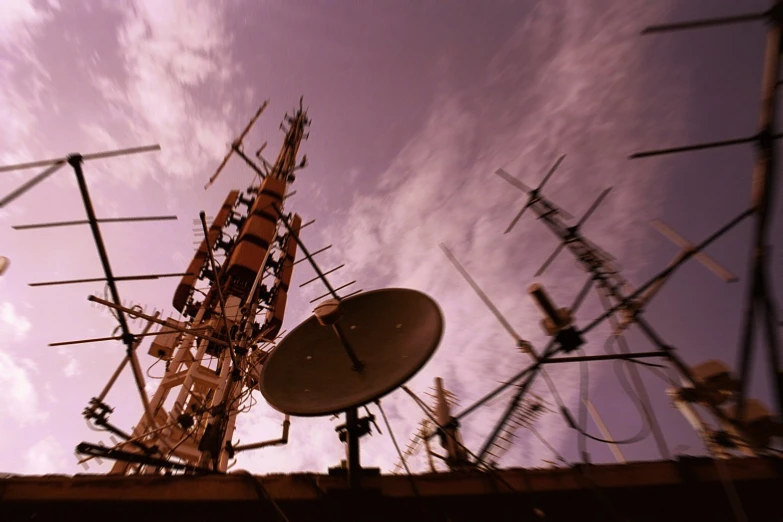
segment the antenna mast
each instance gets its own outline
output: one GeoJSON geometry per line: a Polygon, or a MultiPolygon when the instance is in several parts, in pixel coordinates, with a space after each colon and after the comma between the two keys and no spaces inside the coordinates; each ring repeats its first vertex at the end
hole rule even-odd
{"type": "MultiPolygon", "coordinates": [[[[176,469],[225,472],[237,450],[287,442],[289,419],[285,417],[283,438],[236,449],[231,443],[237,415],[246,409],[250,394],[259,387],[260,368],[268,354],[268,349],[281,329],[298,243],[292,238],[301,228],[300,216],[280,213],[296,170],[305,166],[306,160],[297,163],[297,154],[310,122],[301,106],[292,114],[285,117],[285,139],[276,161],[271,165],[258,155],[263,164],[260,168],[242,152],[242,140],[265,107],[266,101],[231,148],[259,174],[261,181],[248,187],[244,195],[237,191],[230,191],[209,227],[204,212],[200,215],[203,240],[173,296],[174,308],[186,316],[186,321],[166,320],[151,344],[149,354],[166,362],[166,371],[158,388],[149,403],[149,411],[137,423],[129,439],[139,441],[147,450],[137,447],[104,451],[91,445],[79,445],[85,453],[116,459],[111,474],[154,474],[166,469],[176,469]],[[201,280],[209,285],[203,292],[195,288],[201,280]],[[215,258],[224,255],[222,264],[215,258]]],[[[206,186],[210,186],[227,162],[228,156],[206,186]]]]}

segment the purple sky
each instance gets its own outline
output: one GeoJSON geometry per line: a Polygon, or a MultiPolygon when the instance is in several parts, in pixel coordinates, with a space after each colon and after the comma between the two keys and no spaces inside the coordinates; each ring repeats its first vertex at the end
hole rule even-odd
{"type": "MultiPolygon", "coordinates": [[[[325,269],[346,262],[334,283],[357,279],[359,289],[406,285],[429,293],[443,306],[447,331],[437,355],[410,385],[422,395],[439,375],[465,406],[529,363],[436,246],[444,241],[524,337],[544,346],[539,313],[525,292],[536,269],[556,246],[555,237],[528,215],[506,237],[502,232],[523,202],[523,196],[492,174],[499,166],[533,186],[560,153],[568,156],[546,191],[556,202],[579,217],[605,186],[615,189],[583,231],[619,259],[629,280],[638,284],[665,266],[678,250],[648,225],[658,217],[697,242],[744,209],[749,202],[752,149],[744,147],[632,162],[625,158],[637,150],[749,135],[755,131],[764,33],[761,24],[660,36],[638,36],[645,24],[738,12],[733,1],[566,0],[471,2],[305,2],[111,1],[75,2],[5,0],[0,7],[0,164],[159,143],[162,153],[85,164],[98,215],[104,217],[176,213],[177,223],[105,225],[102,229],[116,275],[184,271],[194,251],[192,225],[201,209],[214,215],[229,189],[246,187],[252,174],[235,158],[209,192],[202,189],[232,140],[264,99],[271,104],[246,142],[249,151],[268,139],[268,156],[274,157],[282,139],[277,125],[303,94],[314,122],[304,149],[312,165],[298,176],[289,208],[316,222],[302,237],[311,249],[335,244],[320,260],[325,269]]],[[[84,218],[84,212],[72,172],[66,168],[0,213],[0,254],[12,260],[0,286],[0,380],[6,399],[0,406],[0,472],[80,472],[72,449],[81,441],[109,440],[89,430],[80,414],[90,397],[97,395],[125,352],[118,342],[50,349],[50,342],[109,335],[115,326],[110,315],[85,301],[100,285],[29,288],[29,282],[101,276],[89,228],[13,231],[12,225],[84,218]]],[[[683,267],[648,311],[649,319],[690,364],[719,357],[734,367],[745,288],[749,227],[740,226],[708,251],[744,281],[726,286],[697,262],[683,267]]],[[[289,445],[241,456],[236,466],[257,472],[325,469],[339,461],[343,452],[329,419],[293,419],[289,445]]],[[[634,436],[642,422],[608,362],[590,366],[590,396],[617,439],[634,436]]],[[[642,372],[671,450],[697,454],[704,449],[683,418],[669,405],[662,380],[642,372]]],[[[564,253],[539,280],[562,307],[573,299],[585,276],[564,253]]],[[[238,421],[237,439],[247,443],[279,436],[282,415],[260,403],[238,421]]],[[[176,280],[121,284],[121,298],[169,313],[176,280]]],[[[397,392],[383,400],[399,441],[407,441],[422,416],[406,395],[397,392]]],[[[111,422],[130,429],[142,410],[128,373],[107,400],[116,409],[111,422]]],[[[575,435],[554,412],[539,420],[536,429],[570,459],[576,459],[575,435]]],[[[537,466],[554,457],[527,431],[501,463],[537,466]]],[[[465,443],[477,450],[504,404],[498,401],[463,422],[465,443]]],[[[377,435],[364,439],[363,462],[389,470],[397,460],[390,439],[377,435]]],[[[290,298],[286,324],[288,330],[310,314],[309,300],[324,292],[315,284],[290,298]]],[[[578,367],[561,365],[551,371],[562,394],[573,408],[578,400],[578,367]]],[[[652,438],[622,449],[630,460],[659,458],[652,438]]],[[[9,192],[35,173],[28,170],[0,177],[0,195],[9,192]]],[[[758,364],[751,393],[769,404],[764,364],[758,364]]],[[[607,328],[589,334],[588,353],[602,353],[607,328]]],[[[591,296],[576,317],[582,322],[598,315],[600,303],[591,296]]],[[[608,447],[590,443],[593,461],[611,460],[608,447]]],[[[292,287],[312,277],[310,267],[298,265],[292,287]]],[[[634,331],[628,336],[633,350],[651,349],[634,331]]],[[[762,11],[767,2],[748,0],[743,8],[762,11]]],[[[778,280],[783,259],[776,251],[774,261],[778,280]]],[[[774,234],[781,234],[779,204],[774,234]]],[[[152,365],[144,344],[142,364],[152,365]]],[[[423,469],[424,459],[416,457],[413,469],[423,469]]],[[[92,473],[109,469],[91,462],[92,473]]],[[[535,391],[549,398],[540,382],[535,391]]]]}

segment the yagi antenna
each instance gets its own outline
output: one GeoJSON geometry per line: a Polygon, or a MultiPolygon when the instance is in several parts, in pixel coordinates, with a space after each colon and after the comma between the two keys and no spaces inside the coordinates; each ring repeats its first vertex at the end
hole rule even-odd
{"type": "Polygon", "coordinates": [[[515,443],[519,430],[531,427],[533,423],[550,410],[544,406],[543,400],[535,395],[531,400],[521,401],[512,412],[504,429],[493,442],[491,449],[487,450],[486,454],[492,457],[496,464],[500,459],[511,447],[515,443]]]}
{"type": "Polygon", "coordinates": [[[209,179],[204,188],[206,190],[213,184],[226,165],[232,154],[240,148],[244,139],[269,103],[269,101],[265,100],[240,135],[232,144],[228,152],[214,174],[209,179]]]}
{"type": "MultiPolygon", "coordinates": [[[[517,188],[528,194],[529,198],[527,202],[514,218],[504,233],[509,233],[528,208],[540,201],[540,193],[544,186],[554,173],[565,158],[565,155],[561,155],[556,161],[547,173],[539,185],[535,189],[531,189],[525,184],[512,176],[502,169],[498,169],[495,173],[503,179],[517,188]]],[[[572,219],[572,216],[563,210],[558,208],[551,209],[559,214],[566,220],[572,219]]]]}
{"type": "Polygon", "coordinates": [[[544,263],[539,270],[535,273],[535,277],[541,276],[548,267],[565,247],[570,242],[574,240],[580,232],[580,228],[595,211],[603,200],[611,190],[611,186],[602,192],[596,200],[579,221],[573,226],[566,228],[566,233],[561,238],[561,243],[544,263]]]}

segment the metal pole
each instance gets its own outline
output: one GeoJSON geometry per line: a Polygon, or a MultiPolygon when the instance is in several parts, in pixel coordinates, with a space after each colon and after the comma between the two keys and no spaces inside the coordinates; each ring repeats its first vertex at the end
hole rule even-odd
{"type": "Polygon", "coordinates": [[[351,408],[346,411],[346,452],[347,468],[349,487],[356,490],[360,485],[360,475],[361,471],[360,458],[360,452],[358,428],[358,413],[356,408],[351,408]]]}
{"type": "MultiPolygon", "coordinates": [[[[777,0],[771,9],[772,19],[767,35],[762,86],[762,97],[758,141],[758,154],[753,174],[752,197],[752,206],[756,213],[753,244],[753,255],[750,287],[743,327],[741,352],[739,364],[740,378],[740,387],[737,397],[737,418],[741,423],[744,419],[745,396],[749,379],[753,339],[754,322],[758,316],[757,312],[763,313],[766,303],[767,297],[772,291],[766,275],[768,267],[768,249],[769,217],[771,213],[776,173],[776,161],[774,145],[776,108],[781,49],[781,21],[774,15],[783,9],[783,1],[777,0]]],[[[768,335],[767,340],[772,381],[776,386],[775,400],[777,404],[777,415],[783,417],[783,374],[780,367],[780,354],[777,339],[768,335]]]]}
{"type": "MultiPolygon", "coordinates": [[[[104,399],[126,365],[129,361],[129,359],[126,355],[102,391],[97,398],[97,402],[103,402],[104,399]]],[[[142,332],[142,336],[146,334],[152,325],[152,322],[148,322],[142,332]]],[[[138,346],[141,342],[140,336],[138,336],[133,345],[134,350],[138,348],[138,346]]],[[[159,316],[160,312],[156,312],[154,316],[156,318],[159,316]]]]}
{"type": "MultiPolygon", "coordinates": [[[[74,170],[77,180],[90,226],[113,300],[115,304],[120,304],[121,302],[102,237],[81,166],[83,159],[78,153],[68,156],[67,160],[74,170]]],[[[130,332],[123,311],[118,310],[116,315],[122,331],[123,339],[131,365],[138,390],[147,415],[149,426],[155,428],[154,418],[151,413],[142,373],[134,356],[134,337],[130,332]]]]}

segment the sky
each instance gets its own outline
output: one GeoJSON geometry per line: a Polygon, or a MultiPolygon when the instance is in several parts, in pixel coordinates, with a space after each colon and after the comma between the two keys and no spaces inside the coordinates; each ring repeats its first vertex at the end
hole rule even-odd
{"type": "MultiPolygon", "coordinates": [[[[245,143],[249,151],[268,141],[267,154],[272,160],[283,138],[278,125],[302,95],[314,124],[302,149],[311,165],[299,173],[286,208],[316,222],[301,234],[309,250],[334,245],[318,258],[323,268],[347,265],[330,279],[337,285],[356,279],[356,290],[404,286],[426,292],[441,305],[446,331],[436,355],[408,385],[422,398],[439,375],[464,408],[530,362],[437,247],[446,244],[522,336],[541,349],[547,341],[527,287],[539,281],[559,306],[569,305],[586,277],[566,252],[540,278],[532,276],[558,242],[544,226],[527,214],[507,236],[503,231],[524,202],[524,195],[493,174],[500,166],[532,187],[560,154],[568,155],[544,193],[579,217],[605,187],[614,189],[582,231],[619,260],[625,277],[638,286],[676,256],[678,249],[649,226],[659,218],[697,243],[749,205],[753,152],[750,146],[631,161],[627,155],[640,150],[746,136],[756,131],[764,37],[761,23],[667,35],[639,36],[644,25],[739,13],[732,1],[546,0],[441,2],[117,1],[4,0],[0,10],[0,165],[160,143],[159,153],[87,162],[84,168],[98,217],[177,214],[178,221],[104,225],[102,230],[115,275],[184,272],[199,239],[193,228],[200,210],[214,216],[229,190],[246,188],[253,174],[235,157],[208,192],[203,187],[235,138],[264,99],[271,102],[245,143]]],[[[111,443],[105,432],[93,432],[80,415],[125,355],[120,342],[53,348],[48,343],[109,335],[117,327],[110,314],[85,299],[104,290],[97,284],[34,288],[27,283],[103,275],[88,227],[17,232],[12,225],[85,219],[73,173],[65,168],[0,212],[0,253],[12,262],[0,282],[0,382],[7,398],[0,406],[0,473],[106,473],[110,462],[79,466],[73,450],[80,441],[111,443]]],[[[708,249],[708,253],[742,279],[727,286],[696,262],[679,270],[647,311],[648,320],[690,365],[718,358],[736,367],[740,317],[746,293],[750,228],[744,223],[708,249]]],[[[233,468],[255,472],[324,471],[345,456],[331,418],[294,419],[288,445],[240,455],[233,468]]],[[[589,365],[589,396],[616,439],[632,438],[644,423],[622,385],[625,367],[603,362],[589,365]]],[[[703,454],[704,446],[666,397],[667,382],[640,369],[671,453],[703,454]]],[[[256,393],[258,404],[238,419],[235,442],[247,443],[279,437],[283,418],[256,393]]],[[[121,299],[170,314],[176,279],[119,284],[121,299]]],[[[519,430],[517,442],[499,462],[504,466],[547,466],[557,458],[530,430],[519,430]]],[[[130,373],[125,372],[108,398],[113,424],[131,429],[142,412],[130,373]]],[[[397,439],[404,445],[414,433],[423,413],[399,390],[382,399],[397,439]]],[[[575,434],[555,411],[536,421],[535,430],[570,463],[579,458],[575,434]]],[[[462,421],[465,445],[477,452],[502,409],[508,393],[462,421]]],[[[390,471],[398,459],[384,426],[362,441],[362,463],[390,471]]],[[[310,300],[325,292],[314,283],[290,295],[284,328],[289,330],[311,314],[310,300]]],[[[562,364],[549,369],[560,392],[574,413],[579,402],[579,367],[562,364]]],[[[628,460],[661,459],[652,438],[621,447],[628,460]]],[[[765,364],[754,365],[751,395],[771,405],[765,364]]],[[[0,194],[8,193],[36,173],[22,170],[0,176],[0,194]]],[[[587,335],[586,353],[602,354],[609,330],[603,326],[587,335]]],[[[592,295],[574,316],[582,325],[600,313],[600,301],[592,295]]],[[[587,447],[594,462],[612,462],[607,445],[590,442],[587,447]]],[[[295,269],[292,289],[314,276],[302,263],[295,269]]],[[[632,350],[652,349],[637,331],[627,335],[632,350]]],[[[150,392],[163,371],[159,364],[147,370],[150,392]]],[[[779,283],[783,257],[774,251],[773,276],[779,283]]],[[[538,381],[533,390],[554,407],[549,391],[538,381]]],[[[413,470],[424,471],[425,459],[419,453],[410,460],[413,470]]],[[[742,8],[760,12],[767,2],[748,0],[742,8]]],[[[140,350],[144,369],[153,364],[145,343],[140,350]]],[[[773,235],[781,236],[781,210],[777,205],[773,235]]],[[[588,432],[601,436],[591,421],[588,432]]]]}

